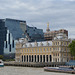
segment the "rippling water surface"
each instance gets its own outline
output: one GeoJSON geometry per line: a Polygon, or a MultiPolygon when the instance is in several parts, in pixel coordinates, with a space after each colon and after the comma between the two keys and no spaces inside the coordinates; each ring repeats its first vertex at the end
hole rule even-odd
{"type": "Polygon", "coordinates": [[[49,72],[45,72],[43,68],[39,68],[25,67],[16,67],[10,66],[6,66],[2,68],[0,68],[0,75],[74,75],[72,74],[63,73],[49,72]]]}

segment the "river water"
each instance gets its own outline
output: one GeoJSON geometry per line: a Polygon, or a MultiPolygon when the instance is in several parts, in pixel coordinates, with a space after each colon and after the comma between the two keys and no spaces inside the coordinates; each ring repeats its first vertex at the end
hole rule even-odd
{"type": "Polygon", "coordinates": [[[48,72],[44,71],[44,69],[43,68],[39,68],[25,67],[18,67],[10,66],[6,66],[1,68],[0,69],[0,75],[72,75],[74,74],[61,73],[52,72],[48,72]]]}

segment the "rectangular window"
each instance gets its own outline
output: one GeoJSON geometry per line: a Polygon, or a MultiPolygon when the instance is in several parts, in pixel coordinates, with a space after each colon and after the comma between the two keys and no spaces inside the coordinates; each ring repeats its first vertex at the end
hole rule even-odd
{"type": "Polygon", "coordinates": [[[66,45],[66,42],[64,42],[64,45],[66,45]]]}
{"type": "Polygon", "coordinates": [[[59,41],[58,44],[59,46],[59,41]]]}
{"type": "Polygon", "coordinates": [[[14,49],[14,39],[12,43],[13,47],[14,49]]]}
{"type": "Polygon", "coordinates": [[[57,48],[56,49],[57,51],[57,48]]]}
{"type": "Polygon", "coordinates": [[[51,52],[51,47],[50,50],[51,52]]]}
{"type": "Polygon", "coordinates": [[[58,50],[59,52],[59,47],[58,50]]]}
{"type": "Polygon", "coordinates": [[[58,55],[59,57],[59,52],[58,55]]]}
{"type": "Polygon", "coordinates": [[[42,52],[42,49],[39,50],[42,52]]]}
{"type": "Polygon", "coordinates": [[[45,52],[45,47],[44,50],[45,52]]]}
{"type": "Polygon", "coordinates": [[[55,50],[55,48],[52,49],[55,50]]]}
{"type": "Polygon", "coordinates": [[[56,44],[57,46],[57,41],[56,44]]]}
{"type": "Polygon", "coordinates": [[[48,49],[47,47],[47,51],[48,53],[48,49]]]}
{"type": "Polygon", "coordinates": [[[57,52],[56,55],[57,57],[57,52]]]}
{"type": "Polygon", "coordinates": [[[68,46],[68,41],[67,44],[68,46]]]}
{"type": "Polygon", "coordinates": [[[66,48],[64,48],[64,51],[66,51],[66,48]]]}
{"type": "Polygon", "coordinates": [[[63,46],[63,42],[61,42],[62,47],[63,46]]]}
{"type": "Polygon", "coordinates": [[[58,61],[59,63],[59,59],[58,57],[58,61]]]}
{"type": "Polygon", "coordinates": [[[39,52],[39,49],[37,49],[37,52],[39,52]]]}
{"type": "Polygon", "coordinates": [[[62,50],[63,52],[63,47],[62,50]]]}
{"type": "Polygon", "coordinates": [[[9,32],[9,36],[8,39],[10,45],[10,34],[9,32]]]}
{"type": "Polygon", "coordinates": [[[28,53],[28,48],[27,51],[28,53]]]}
{"type": "Polygon", "coordinates": [[[9,47],[10,51],[11,53],[11,45],[9,46],[10,48],[9,47]]]}
{"type": "Polygon", "coordinates": [[[7,47],[7,40],[6,42],[6,49],[7,47]]]}
{"type": "Polygon", "coordinates": [[[65,52],[64,55],[65,56],[66,56],[65,52]]]}

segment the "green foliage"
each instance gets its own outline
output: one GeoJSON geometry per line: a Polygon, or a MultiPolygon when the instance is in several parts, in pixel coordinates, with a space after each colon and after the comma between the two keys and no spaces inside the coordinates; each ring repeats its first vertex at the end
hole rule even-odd
{"type": "Polygon", "coordinates": [[[3,55],[0,55],[0,59],[3,59],[3,55]]]}
{"type": "Polygon", "coordinates": [[[15,59],[3,59],[3,61],[15,61],[15,59]]]}
{"type": "Polygon", "coordinates": [[[75,40],[73,40],[72,43],[69,44],[70,52],[72,56],[75,56],[75,40]]]}

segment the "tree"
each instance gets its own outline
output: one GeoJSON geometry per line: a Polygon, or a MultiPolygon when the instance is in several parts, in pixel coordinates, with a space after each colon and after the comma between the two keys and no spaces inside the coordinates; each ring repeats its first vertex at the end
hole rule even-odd
{"type": "Polygon", "coordinates": [[[0,55],[0,59],[3,59],[3,55],[0,55]]]}
{"type": "Polygon", "coordinates": [[[69,44],[70,51],[71,55],[75,57],[75,40],[73,40],[72,43],[69,44]]]}

